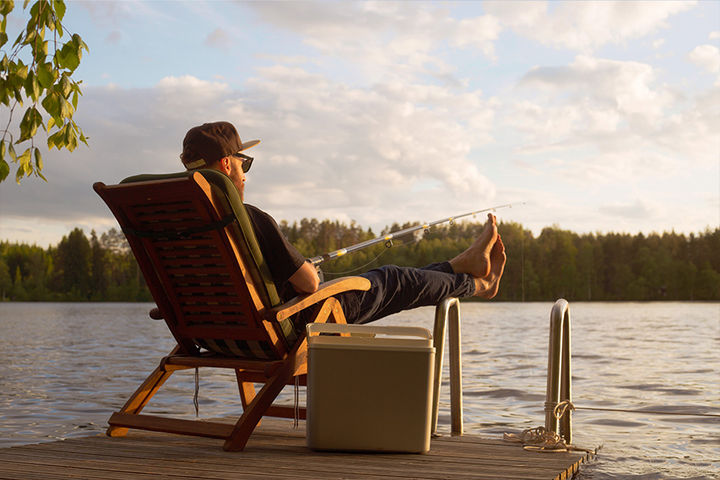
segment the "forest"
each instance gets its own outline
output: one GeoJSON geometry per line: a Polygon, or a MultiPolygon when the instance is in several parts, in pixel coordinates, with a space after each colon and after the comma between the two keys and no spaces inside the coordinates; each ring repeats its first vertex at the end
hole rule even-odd
{"type": "MultiPolygon", "coordinates": [[[[497,225],[509,256],[499,294],[493,301],[552,301],[560,297],[572,301],[667,301],[720,300],[720,228],[689,235],[667,232],[660,234],[579,234],[556,227],[546,227],[537,237],[519,224],[510,222],[497,225]]],[[[46,249],[23,243],[0,242],[0,301],[153,301],[123,234],[114,228],[98,236],[93,230],[88,237],[83,230],[75,228],[57,244],[46,249]]],[[[465,249],[482,230],[482,223],[463,222],[438,227],[393,239],[393,245],[389,247],[382,243],[323,264],[322,268],[326,281],[339,276],[356,274],[386,264],[420,266],[449,259],[465,249]]],[[[295,223],[280,222],[281,229],[293,244],[308,258],[416,224],[393,225],[377,234],[354,223],[348,224],[328,220],[304,219],[295,223]]]]}

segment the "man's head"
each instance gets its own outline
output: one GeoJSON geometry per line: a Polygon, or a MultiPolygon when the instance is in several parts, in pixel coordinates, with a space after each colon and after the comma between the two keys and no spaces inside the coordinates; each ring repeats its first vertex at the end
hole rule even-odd
{"type": "Polygon", "coordinates": [[[245,173],[249,170],[253,159],[240,152],[258,144],[260,140],[254,140],[243,143],[240,138],[234,126],[228,122],[214,122],[195,127],[188,131],[183,142],[183,151],[180,157],[185,167],[189,170],[193,170],[201,168],[212,168],[226,173],[233,181],[237,187],[242,198],[244,190],[245,173]]]}

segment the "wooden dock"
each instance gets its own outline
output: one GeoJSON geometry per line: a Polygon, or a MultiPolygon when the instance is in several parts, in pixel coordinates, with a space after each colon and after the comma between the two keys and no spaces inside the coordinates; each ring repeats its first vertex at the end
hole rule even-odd
{"type": "Polygon", "coordinates": [[[276,478],[299,479],[390,479],[394,478],[409,479],[569,479],[593,455],[580,452],[562,453],[541,453],[524,451],[519,445],[471,435],[457,437],[445,436],[433,439],[429,454],[371,454],[311,451],[306,447],[304,423],[294,430],[290,420],[264,419],[262,424],[251,437],[245,451],[231,453],[222,451],[222,442],[218,440],[130,430],[126,437],[112,438],[102,435],[0,449],[0,479],[14,480],[97,479],[178,480],[199,479],[261,479],[276,478]]]}

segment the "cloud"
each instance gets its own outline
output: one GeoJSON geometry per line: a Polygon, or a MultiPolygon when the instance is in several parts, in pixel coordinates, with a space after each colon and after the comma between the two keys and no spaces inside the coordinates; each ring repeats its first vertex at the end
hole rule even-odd
{"type": "Polygon", "coordinates": [[[119,2],[109,1],[81,0],[81,1],[72,2],[81,6],[89,12],[92,19],[99,25],[115,25],[134,17],[151,18],[155,20],[167,22],[173,18],[164,8],[154,8],[153,2],[149,2],[140,0],[128,0],[119,2]]]}
{"type": "Polygon", "coordinates": [[[599,207],[599,212],[612,216],[616,216],[628,220],[646,219],[650,217],[653,217],[659,213],[658,208],[641,199],[637,199],[631,203],[616,203],[605,205],[599,207]]]}
{"type": "Polygon", "coordinates": [[[113,30],[106,36],[105,41],[106,43],[116,45],[114,44],[119,44],[122,39],[122,34],[121,32],[117,30],[113,30]]]}
{"type": "Polygon", "coordinates": [[[536,162],[542,162],[545,172],[564,179],[562,188],[568,188],[567,184],[585,185],[585,191],[598,191],[613,185],[634,185],[651,178],[657,181],[685,175],[691,171],[704,171],[716,164],[720,150],[720,118],[716,107],[720,102],[720,88],[716,86],[690,97],[679,95],[658,80],[656,69],[645,63],[600,59],[580,54],[570,65],[559,67],[537,67],[526,73],[513,91],[513,98],[498,115],[505,128],[520,135],[512,137],[514,151],[527,159],[517,164],[530,174],[536,162]]]}
{"type": "Polygon", "coordinates": [[[466,203],[469,195],[478,198],[492,198],[495,187],[467,157],[472,147],[489,141],[494,108],[479,92],[455,93],[442,87],[388,83],[368,88],[353,88],[299,68],[277,66],[261,69],[258,76],[248,83],[248,103],[242,105],[246,125],[270,137],[264,144],[271,155],[291,154],[300,159],[273,173],[272,183],[257,193],[264,203],[285,209],[282,193],[296,191],[299,185],[313,185],[318,199],[312,199],[313,207],[329,212],[327,205],[336,206],[334,213],[347,212],[357,220],[372,221],[368,214],[388,201],[402,210],[412,201],[407,192],[420,191],[427,210],[432,198],[457,199],[466,203]],[[253,114],[248,111],[249,103],[255,107],[253,114]]]}
{"type": "Polygon", "coordinates": [[[260,69],[241,91],[221,83],[204,81],[192,76],[167,77],[151,88],[135,89],[86,87],[76,119],[90,138],[90,148],[81,147],[72,154],[54,151],[45,154],[45,171],[49,184],[27,179],[19,189],[10,184],[0,192],[0,215],[8,221],[14,218],[61,219],[78,224],[112,225],[108,211],[90,188],[94,181],[114,183],[131,174],[180,171],[179,156],[183,134],[192,126],[208,121],[229,120],[237,126],[242,138],[260,138],[264,142],[254,151],[256,157],[246,190],[248,201],[269,210],[277,219],[295,220],[305,217],[352,219],[377,229],[398,220],[426,220],[451,214],[445,205],[452,202],[454,210],[471,210],[494,196],[495,186],[467,156],[473,147],[489,142],[495,106],[478,92],[455,93],[450,89],[429,85],[386,84],[357,89],[296,67],[277,66],[260,69]]]}
{"type": "Polygon", "coordinates": [[[720,31],[714,31],[710,33],[708,37],[711,40],[720,39],[720,31]]]}
{"type": "Polygon", "coordinates": [[[650,65],[638,62],[609,60],[579,55],[571,65],[559,67],[534,67],[519,80],[517,93],[529,99],[515,102],[520,113],[517,123],[519,128],[532,133],[536,141],[551,143],[572,137],[579,138],[603,135],[617,131],[624,126],[631,125],[640,128],[650,128],[662,119],[665,112],[675,99],[673,93],[665,86],[657,86],[655,70],[650,65]]]}
{"type": "Polygon", "coordinates": [[[454,67],[442,60],[436,51],[446,46],[473,49],[492,59],[495,54],[494,44],[500,33],[500,25],[494,17],[482,16],[460,19],[453,18],[448,11],[440,6],[417,8],[417,4],[402,2],[310,2],[286,2],[281,9],[276,4],[263,2],[252,2],[246,5],[254,9],[261,19],[273,25],[298,34],[304,43],[312,46],[325,55],[349,60],[370,78],[391,76],[397,78],[412,78],[417,75],[435,75],[441,78],[454,73],[454,67]]]}
{"type": "Polygon", "coordinates": [[[206,38],[203,43],[207,46],[215,48],[224,49],[228,49],[232,47],[234,42],[232,38],[229,33],[225,30],[221,28],[215,28],[206,38]]]}
{"type": "Polygon", "coordinates": [[[706,44],[698,46],[690,52],[689,57],[692,62],[711,73],[720,73],[720,49],[715,46],[706,44]]]}
{"type": "Polygon", "coordinates": [[[518,34],[552,47],[584,52],[590,52],[604,45],[611,44],[621,44],[629,40],[645,36],[665,27],[668,18],[693,6],[696,2],[595,1],[573,2],[516,2],[492,1],[483,4],[486,11],[500,20],[501,25],[509,27],[518,34]]]}

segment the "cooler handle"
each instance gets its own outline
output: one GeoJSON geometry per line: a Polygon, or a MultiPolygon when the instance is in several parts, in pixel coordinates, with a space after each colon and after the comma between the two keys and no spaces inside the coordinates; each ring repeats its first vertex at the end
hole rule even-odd
{"type": "Polygon", "coordinates": [[[322,333],[348,333],[360,336],[390,335],[401,336],[410,336],[419,337],[425,339],[432,339],[432,333],[427,329],[422,327],[400,326],[374,326],[345,324],[323,323],[309,323],[306,327],[308,337],[322,333]]]}

